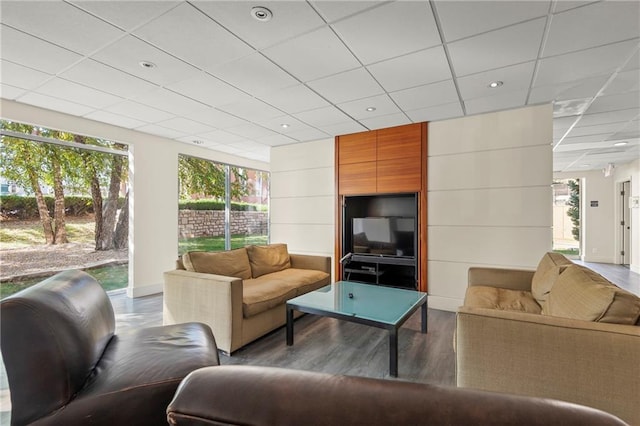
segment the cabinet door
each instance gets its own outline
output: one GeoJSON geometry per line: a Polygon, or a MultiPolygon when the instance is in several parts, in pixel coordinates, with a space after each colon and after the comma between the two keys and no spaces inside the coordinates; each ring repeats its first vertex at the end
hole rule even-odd
{"type": "Polygon", "coordinates": [[[421,162],[419,157],[403,158],[380,161],[377,162],[377,184],[376,188],[378,193],[386,193],[417,192],[421,191],[421,181],[422,177],[421,168],[421,162]]]}
{"type": "Polygon", "coordinates": [[[376,192],[376,161],[371,161],[369,162],[365,162],[350,164],[339,165],[339,194],[368,194],[376,192]]]}
{"type": "Polygon", "coordinates": [[[382,161],[403,158],[419,158],[423,154],[421,151],[422,127],[421,123],[407,125],[394,127],[385,129],[381,129],[377,131],[377,160],[382,161]]]}
{"type": "Polygon", "coordinates": [[[376,132],[370,131],[341,136],[338,137],[338,162],[340,165],[376,161],[376,132]]]}

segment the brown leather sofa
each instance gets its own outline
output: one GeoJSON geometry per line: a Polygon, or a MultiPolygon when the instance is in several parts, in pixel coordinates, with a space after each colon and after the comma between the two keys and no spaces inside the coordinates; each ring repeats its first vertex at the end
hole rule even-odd
{"type": "Polygon", "coordinates": [[[80,271],[65,271],[0,302],[1,348],[8,379],[12,406],[11,425],[166,425],[166,408],[182,379],[194,369],[219,364],[217,349],[210,328],[202,324],[192,323],[142,329],[126,334],[115,334],[115,316],[110,300],[98,282],[92,276],[80,271]]]}
{"type": "Polygon", "coordinates": [[[448,387],[389,380],[342,376],[266,367],[221,366],[197,370],[185,378],[167,410],[168,424],[189,426],[204,425],[250,425],[254,426],[323,425],[507,425],[576,425],[626,425],[619,419],[602,411],[569,403],[538,398],[516,396],[448,387]]]}

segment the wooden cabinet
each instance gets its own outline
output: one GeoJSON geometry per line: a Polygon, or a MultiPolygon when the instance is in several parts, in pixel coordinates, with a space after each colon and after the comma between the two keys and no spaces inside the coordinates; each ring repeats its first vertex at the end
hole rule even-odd
{"type": "MultiPolygon", "coordinates": [[[[427,202],[427,122],[338,136],[335,138],[336,172],[336,259],[340,259],[345,254],[342,245],[342,214],[341,201],[346,196],[360,195],[416,193],[418,218],[418,252],[416,257],[418,272],[418,288],[422,291],[427,291],[427,202]]],[[[336,261],[336,277],[342,277],[341,265],[336,261]]]]}

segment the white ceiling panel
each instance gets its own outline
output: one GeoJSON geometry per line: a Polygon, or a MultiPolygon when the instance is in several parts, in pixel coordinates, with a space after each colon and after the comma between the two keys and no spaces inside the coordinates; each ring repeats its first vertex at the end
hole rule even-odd
{"type": "Polygon", "coordinates": [[[258,5],[251,2],[241,1],[198,1],[193,4],[230,31],[255,48],[262,49],[323,26],[325,21],[305,2],[279,1],[269,1],[262,4],[272,12],[273,16],[268,22],[261,22],[252,17],[251,8],[258,5]]]}
{"type": "Polygon", "coordinates": [[[317,129],[311,127],[307,127],[309,128],[299,130],[295,130],[287,134],[291,138],[301,142],[317,140],[324,139],[328,137],[329,135],[317,129]]]}
{"type": "Polygon", "coordinates": [[[544,49],[543,56],[547,57],[629,39],[637,38],[640,31],[640,1],[610,1],[606,2],[595,3],[582,7],[557,14],[553,17],[544,49]]]}
{"type": "Polygon", "coordinates": [[[190,5],[184,3],[135,31],[134,34],[167,52],[195,66],[208,71],[219,65],[247,55],[253,52],[252,48],[205,15],[190,5]],[[202,44],[201,40],[208,40],[202,44]]]}
{"type": "Polygon", "coordinates": [[[6,26],[1,24],[0,29],[0,51],[3,59],[35,69],[48,74],[55,74],[68,67],[82,58],[80,55],[6,26]]]}
{"type": "Polygon", "coordinates": [[[194,120],[219,129],[224,129],[241,125],[248,121],[212,107],[202,106],[200,109],[189,112],[188,117],[194,120]]]}
{"type": "Polygon", "coordinates": [[[282,134],[287,135],[293,131],[298,130],[305,129],[309,127],[308,125],[289,115],[283,115],[275,117],[258,120],[257,119],[255,123],[263,127],[282,134]]]}
{"type": "Polygon", "coordinates": [[[136,130],[147,133],[172,139],[180,138],[185,136],[185,133],[153,124],[146,124],[136,129],[136,130]]]}
{"type": "Polygon", "coordinates": [[[111,124],[122,127],[129,128],[135,128],[140,127],[146,124],[145,122],[132,118],[132,117],[115,114],[107,111],[102,110],[100,111],[95,111],[85,115],[84,117],[93,120],[97,121],[111,124]]]}
{"type": "Polygon", "coordinates": [[[458,77],[497,68],[533,60],[537,57],[546,20],[542,18],[535,20],[454,42],[448,45],[454,70],[458,77]]]}
{"type": "Polygon", "coordinates": [[[251,98],[243,101],[229,104],[219,107],[223,111],[241,118],[243,118],[249,121],[255,120],[266,119],[279,116],[283,114],[283,112],[255,98],[251,98]]]}
{"type": "Polygon", "coordinates": [[[394,114],[362,119],[360,122],[369,129],[377,129],[391,127],[406,124],[407,120],[407,116],[403,112],[394,114]]]}
{"type": "Polygon", "coordinates": [[[391,93],[390,95],[400,108],[404,110],[414,110],[440,105],[452,103],[459,100],[455,87],[452,80],[435,83],[391,93]]]}
{"type": "Polygon", "coordinates": [[[592,98],[598,93],[610,77],[609,73],[598,77],[577,80],[548,86],[537,86],[531,89],[529,99],[529,103],[533,104],[537,103],[548,102],[556,100],[566,100],[586,98],[592,98]]]}
{"type": "Polygon", "coordinates": [[[607,134],[588,135],[572,137],[570,135],[563,140],[562,145],[581,144],[585,144],[596,143],[605,141],[608,137],[612,135],[611,133],[607,134]]]}
{"type": "Polygon", "coordinates": [[[610,74],[619,66],[621,62],[627,59],[637,47],[638,41],[628,41],[619,43],[543,59],[539,61],[539,67],[535,83],[536,86],[542,86],[574,81],[601,75],[609,72],[610,74]]]}
{"type": "Polygon", "coordinates": [[[317,79],[351,69],[359,67],[360,63],[330,29],[325,27],[264,50],[263,53],[297,78],[304,82],[317,79]]]}
{"type": "Polygon", "coordinates": [[[176,93],[166,89],[157,89],[157,90],[140,95],[134,98],[134,101],[166,111],[179,111],[181,115],[188,115],[193,111],[199,110],[205,106],[198,102],[176,93]]]}
{"type": "Polygon", "coordinates": [[[331,23],[336,21],[366,10],[383,5],[383,3],[379,1],[345,1],[323,0],[311,1],[310,3],[327,22],[331,23]]]}
{"type": "Polygon", "coordinates": [[[387,92],[391,92],[417,86],[445,80],[452,78],[451,71],[442,45],[432,48],[374,64],[367,67],[380,84],[384,87],[387,92]]]}
{"type": "Polygon", "coordinates": [[[289,112],[291,114],[323,107],[330,105],[327,101],[316,93],[304,85],[301,84],[284,89],[275,91],[271,91],[260,96],[261,100],[281,110],[289,112]]]}
{"type": "Polygon", "coordinates": [[[28,93],[18,99],[20,100],[18,101],[43,108],[74,115],[82,116],[94,110],[93,108],[73,102],[68,101],[37,93],[28,93]]]}
{"type": "Polygon", "coordinates": [[[14,100],[19,97],[26,93],[25,89],[20,88],[12,86],[2,83],[0,86],[0,97],[5,99],[14,100]]]}
{"type": "Polygon", "coordinates": [[[287,145],[292,144],[297,142],[296,140],[289,137],[285,135],[279,134],[273,134],[273,135],[257,139],[258,142],[266,145],[270,147],[276,146],[287,145]]]}
{"type": "Polygon", "coordinates": [[[640,109],[627,109],[625,110],[620,110],[613,112],[609,112],[593,114],[585,114],[576,125],[576,127],[590,126],[602,124],[621,122],[626,122],[635,119],[640,113],[640,109]]]}
{"type": "Polygon", "coordinates": [[[342,110],[357,120],[362,120],[374,117],[395,114],[401,112],[398,107],[387,94],[376,96],[343,103],[338,105],[342,110]],[[366,110],[371,107],[375,108],[375,110],[371,111],[366,110]]]}
{"type": "Polygon", "coordinates": [[[339,109],[334,106],[330,106],[312,110],[306,111],[299,113],[293,114],[296,118],[303,122],[315,127],[319,127],[346,122],[351,120],[351,118],[339,109]]]}
{"type": "Polygon", "coordinates": [[[585,98],[583,99],[561,100],[553,101],[553,117],[556,118],[571,116],[579,116],[585,112],[589,106],[592,101],[592,98],[585,98]]]}
{"type": "Polygon", "coordinates": [[[232,143],[244,141],[245,139],[244,137],[221,130],[210,132],[203,134],[197,135],[197,138],[215,144],[223,144],[227,145],[232,143]]]}
{"type": "Polygon", "coordinates": [[[412,110],[410,110],[405,112],[413,122],[432,121],[438,121],[461,116],[463,114],[461,106],[459,102],[453,102],[451,103],[412,110]]]}
{"type": "Polygon", "coordinates": [[[458,78],[458,87],[462,96],[465,100],[483,97],[499,95],[504,92],[511,92],[517,90],[525,90],[529,88],[534,71],[535,61],[529,62],[475,74],[464,77],[458,78]],[[504,85],[494,88],[489,87],[490,82],[501,81],[504,85]]]}
{"type": "Polygon", "coordinates": [[[2,74],[2,82],[17,88],[29,89],[34,89],[52,77],[52,75],[45,73],[26,67],[4,60],[0,61],[0,70],[2,74]]]}
{"type": "Polygon", "coordinates": [[[619,94],[636,91],[640,90],[640,69],[635,69],[637,70],[632,70],[618,73],[611,83],[606,87],[602,94],[605,95],[619,94]]]}
{"type": "Polygon", "coordinates": [[[443,30],[446,41],[450,42],[459,39],[546,15],[549,11],[551,1],[519,1],[515,2],[503,1],[435,1],[436,8],[443,30]]]}
{"type": "Polygon", "coordinates": [[[558,13],[563,11],[580,7],[602,0],[563,0],[559,1],[555,4],[554,12],[558,13]]]}
{"type": "Polygon", "coordinates": [[[166,120],[172,118],[174,115],[133,101],[125,101],[106,108],[106,111],[116,114],[130,117],[146,123],[152,123],[166,120]]]}
{"type": "Polygon", "coordinates": [[[640,69],[640,48],[638,48],[635,52],[629,59],[622,69],[622,71],[636,70],[640,69]]]}
{"type": "Polygon", "coordinates": [[[251,96],[240,90],[204,72],[201,72],[193,77],[167,85],[166,88],[172,91],[183,94],[183,95],[211,106],[218,106],[236,102],[245,101],[251,98],[251,96]]]}
{"type": "Polygon", "coordinates": [[[137,1],[130,0],[124,1],[95,1],[70,1],[75,5],[108,22],[117,27],[130,31],[177,6],[181,2],[168,0],[156,1],[149,0],[137,1]]]}
{"type": "Polygon", "coordinates": [[[576,137],[581,136],[601,134],[611,134],[619,131],[626,126],[626,122],[621,122],[617,123],[613,123],[603,124],[592,126],[587,126],[577,127],[573,128],[569,135],[572,137],[576,137]]]}
{"type": "Polygon", "coordinates": [[[92,55],[93,59],[148,81],[161,85],[165,85],[191,78],[196,78],[199,74],[198,69],[158,49],[143,41],[132,36],[128,36],[92,55]],[[140,61],[149,61],[157,66],[151,68],[146,68],[140,65],[140,61]]]}
{"type": "Polygon", "coordinates": [[[42,94],[84,105],[97,109],[101,109],[114,104],[123,100],[123,98],[116,96],[61,79],[54,79],[37,88],[37,92],[42,94]]]}
{"type": "Polygon", "coordinates": [[[180,132],[184,134],[192,135],[211,132],[217,130],[214,128],[206,125],[183,117],[176,117],[171,119],[156,123],[160,126],[175,130],[180,132]]]}
{"type": "Polygon", "coordinates": [[[299,82],[261,54],[257,52],[252,54],[217,67],[211,71],[213,75],[239,89],[253,94],[257,96],[272,91],[281,89],[299,84],[299,82]]]}
{"type": "Polygon", "coordinates": [[[2,22],[15,28],[57,45],[82,54],[88,54],[124,35],[123,31],[90,15],[67,3],[59,1],[4,1],[2,5],[2,22]],[[24,19],[26,15],[29,19],[24,19]]]}
{"type": "Polygon", "coordinates": [[[358,99],[384,93],[384,91],[376,81],[364,67],[359,68],[314,81],[308,83],[308,86],[330,101],[335,104],[358,99]]]}
{"type": "Polygon", "coordinates": [[[158,89],[157,85],[148,82],[144,80],[108,66],[90,59],[85,59],[64,72],[60,76],[65,79],[69,80],[116,95],[128,98],[158,89]]]}
{"type": "Polygon", "coordinates": [[[348,121],[350,122],[337,123],[318,126],[319,130],[333,137],[340,135],[355,133],[363,131],[368,130],[367,128],[363,126],[359,123],[355,121],[348,121]]]}
{"type": "Polygon", "coordinates": [[[441,41],[431,10],[427,2],[404,2],[392,2],[357,15],[334,24],[332,26],[349,46],[356,56],[365,64],[369,64],[438,45],[441,41]]]}
{"type": "Polygon", "coordinates": [[[251,123],[246,123],[239,126],[226,129],[227,132],[237,135],[250,140],[254,140],[258,138],[272,136],[274,132],[264,127],[251,123]]]}
{"type": "Polygon", "coordinates": [[[601,96],[597,97],[588,109],[586,113],[596,113],[612,111],[623,109],[640,108],[640,92],[636,91],[631,92],[621,93],[615,95],[601,96]]]}
{"type": "Polygon", "coordinates": [[[515,91],[506,92],[490,96],[477,98],[463,101],[465,102],[466,112],[469,114],[477,114],[492,111],[496,111],[515,108],[524,103],[527,95],[527,90],[517,90],[515,91]]]}

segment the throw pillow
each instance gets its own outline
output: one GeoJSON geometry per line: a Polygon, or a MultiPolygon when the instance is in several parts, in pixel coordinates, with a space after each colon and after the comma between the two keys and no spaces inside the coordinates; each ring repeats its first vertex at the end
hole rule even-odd
{"type": "Polygon", "coordinates": [[[185,253],[182,258],[186,271],[214,274],[245,279],[251,279],[251,268],[246,248],[242,248],[233,250],[218,252],[193,251],[185,253]]]}
{"type": "Polygon", "coordinates": [[[543,306],[547,299],[549,292],[560,275],[568,266],[574,264],[563,255],[558,253],[550,252],[544,255],[540,261],[532,279],[531,293],[538,303],[539,305],[543,306]]]}
{"type": "Polygon", "coordinates": [[[247,250],[253,278],[256,278],[266,274],[280,271],[291,267],[290,260],[286,244],[270,244],[272,245],[260,246],[248,246],[247,250]]]}

